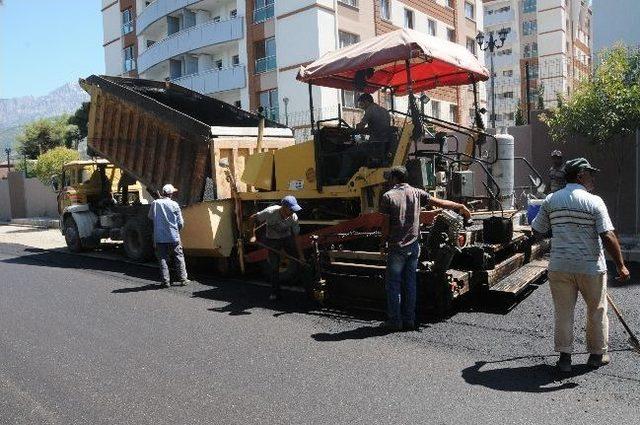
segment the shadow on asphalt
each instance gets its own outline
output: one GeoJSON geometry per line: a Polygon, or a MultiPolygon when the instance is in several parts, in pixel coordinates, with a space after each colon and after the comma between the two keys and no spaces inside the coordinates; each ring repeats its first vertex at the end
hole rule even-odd
{"type": "Polygon", "coordinates": [[[568,379],[583,375],[594,370],[585,365],[574,365],[570,373],[559,373],[555,366],[544,364],[516,367],[507,367],[495,369],[481,370],[484,366],[492,362],[477,361],[474,365],[463,370],[462,377],[468,384],[481,386],[500,391],[515,392],[545,393],[575,388],[579,385],[574,382],[563,382],[568,379]]]}
{"type": "Polygon", "coordinates": [[[150,284],[146,285],[137,287],[129,287],[117,289],[112,291],[112,293],[121,294],[128,293],[132,293],[148,291],[163,289],[166,289],[162,286],[157,284],[150,284]]]}
{"type": "Polygon", "coordinates": [[[348,340],[360,340],[370,338],[384,336],[395,332],[378,326],[362,326],[355,329],[333,333],[317,333],[310,336],[315,340],[322,342],[338,342],[348,340]]]}

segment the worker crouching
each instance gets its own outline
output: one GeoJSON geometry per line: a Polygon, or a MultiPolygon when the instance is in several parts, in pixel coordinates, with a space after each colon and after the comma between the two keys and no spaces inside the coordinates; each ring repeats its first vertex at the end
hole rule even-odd
{"type": "Polygon", "coordinates": [[[250,217],[250,224],[252,231],[252,236],[249,242],[256,242],[256,223],[262,223],[266,228],[264,244],[268,247],[268,262],[271,286],[272,290],[269,299],[273,301],[277,300],[281,297],[280,282],[280,275],[279,271],[281,257],[280,253],[283,249],[286,254],[299,258],[302,262],[304,259],[303,252],[297,240],[300,229],[298,219],[296,213],[302,210],[294,196],[286,196],[281,201],[280,205],[274,205],[266,208],[250,217]]]}

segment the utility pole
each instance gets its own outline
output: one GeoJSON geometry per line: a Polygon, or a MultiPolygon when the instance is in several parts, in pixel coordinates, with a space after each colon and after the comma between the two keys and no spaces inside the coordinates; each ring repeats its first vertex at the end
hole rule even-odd
{"type": "Polygon", "coordinates": [[[481,30],[476,37],[476,41],[478,44],[481,51],[489,50],[490,54],[491,82],[491,116],[492,128],[496,127],[495,123],[496,119],[495,108],[495,82],[494,59],[494,51],[499,49],[504,46],[504,45],[508,32],[504,27],[498,32],[499,40],[494,39],[493,32],[489,32],[489,39],[485,42],[485,35],[481,30]]]}
{"type": "Polygon", "coordinates": [[[529,61],[525,62],[525,74],[526,88],[525,92],[526,98],[526,108],[527,120],[527,124],[530,124],[531,120],[531,116],[530,111],[531,111],[530,102],[530,76],[529,61]]]}

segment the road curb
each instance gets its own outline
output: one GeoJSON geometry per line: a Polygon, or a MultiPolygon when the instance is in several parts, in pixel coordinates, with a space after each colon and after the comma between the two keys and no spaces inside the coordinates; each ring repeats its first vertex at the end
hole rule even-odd
{"type": "Polygon", "coordinates": [[[59,228],[59,220],[57,219],[45,218],[35,217],[33,218],[21,218],[13,219],[7,224],[19,226],[25,226],[43,228],[59,228]]]}

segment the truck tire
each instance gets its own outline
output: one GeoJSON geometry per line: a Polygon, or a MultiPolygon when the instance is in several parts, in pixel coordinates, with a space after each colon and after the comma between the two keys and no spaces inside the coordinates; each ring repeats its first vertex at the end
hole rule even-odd
{"type": "Polygon", "coordinates": [[[153,243],[153,230],[151,222],[146,217],[133,217],[126,222],[123,228],[123,235],[124,249],[127,257],[135,261],[144,262],[151,260],[154,256],[153,243]]]}
{"type": "Polygon", "coordinates": [[[64,231],[65,241],[68,248],[71,252],[82,252],[83,248],[76,222],[72,217],[67,217],[64,221],[64,231]]]}

